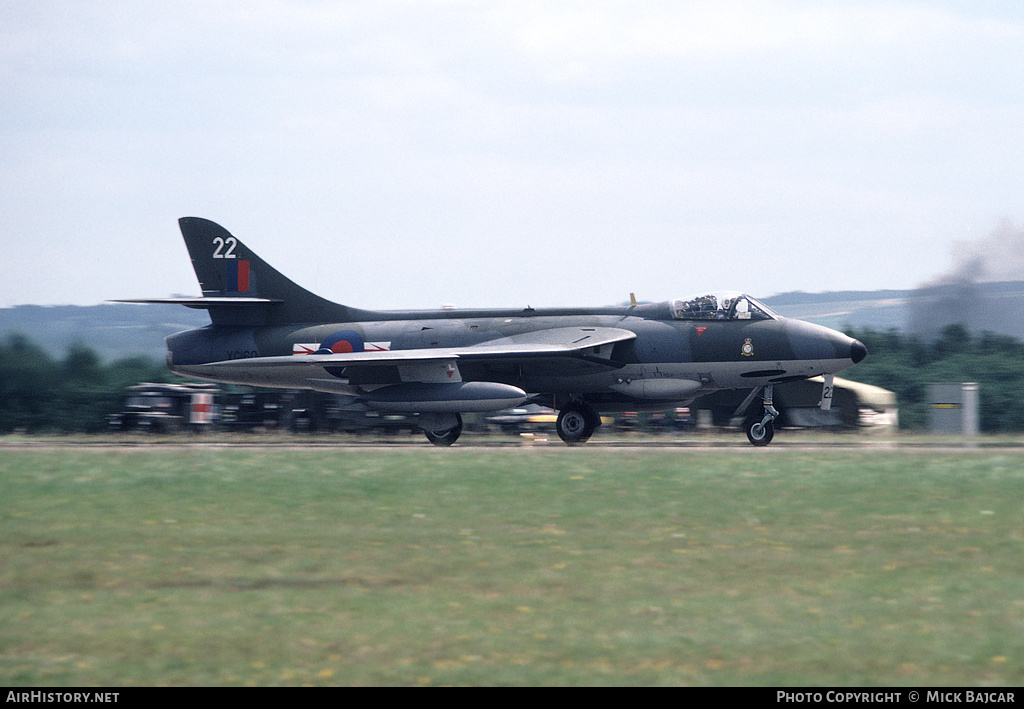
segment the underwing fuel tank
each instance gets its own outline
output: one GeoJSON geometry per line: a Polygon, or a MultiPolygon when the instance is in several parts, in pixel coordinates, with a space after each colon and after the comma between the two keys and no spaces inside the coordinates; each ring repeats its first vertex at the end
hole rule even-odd
{"type": "Polygon", "coordinates": [[[674,379],[670,378],[660,379],[648,379],[624,380],[610,386],[611,389],[621,394],[640,399],[667,400],[681,400],[692,395],[701,388],[700,382],[683,379],[674,379]]]}
{"type": "Polygon", "coordinates": [[[493,382],[467,382],[433,383],[410,382],[386,386],[372,391],[361,398],[367,406],[375,410],[389,412],[451,413],[467,412],[486,412],[519,406],[529,397],[519,387],[493,382]]]}

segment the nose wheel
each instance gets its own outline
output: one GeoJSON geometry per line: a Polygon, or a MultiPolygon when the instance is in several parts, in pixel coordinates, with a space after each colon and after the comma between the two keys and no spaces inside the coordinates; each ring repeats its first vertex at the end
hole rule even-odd
{"type": "Polygon", "coordinates": [[[749,442],[755,446],[767,446],[773,438],[774,434],[774,421],[770,420],[766,422],[762,421],[764,417],[756,417],[752,416],[747,418],[744,423],[744,428],[749,442]]]}

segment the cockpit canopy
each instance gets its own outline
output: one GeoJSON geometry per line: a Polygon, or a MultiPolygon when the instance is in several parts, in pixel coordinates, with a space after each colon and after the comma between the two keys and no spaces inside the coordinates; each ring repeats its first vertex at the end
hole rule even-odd
{"type": "Polygon", "coordinates": [[[737,292],[726,291],[706,294],[669,302],[673,319],[682,320],[771,320],[779,317],[774,311],[750,296],[737,292]]]}

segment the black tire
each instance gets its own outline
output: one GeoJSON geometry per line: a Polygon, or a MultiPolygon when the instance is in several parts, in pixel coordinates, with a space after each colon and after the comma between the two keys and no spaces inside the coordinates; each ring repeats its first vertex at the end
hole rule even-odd
{"type": "Polygon", "coordinates": [[[450,446],[456,442],[460,435],[463,429],[463,423],[460,415],[456,413],[457,425],[447,430],[437,431],[424,430],[425,435],[430,442],[436,446],[445,447],[450,446]]]}
{"type": "Polygon", "coordinates": [[[584,443],[590,438],[600,421],[600,416],[592,407],[581,402],[575,402],[568,405],[561,410],[556,423],[556,429],[559,436],[566,444],[573,445],[584,443]]]}
{"type": "Polygon", "coordinates": [[[770,421],[762,426],[761,422],[764,417],[748,417],[744,423],[744,427],[748,440],[752,445],[760,447],[767,446],[772,441],[774,434],[774,422],[770,421]]]}

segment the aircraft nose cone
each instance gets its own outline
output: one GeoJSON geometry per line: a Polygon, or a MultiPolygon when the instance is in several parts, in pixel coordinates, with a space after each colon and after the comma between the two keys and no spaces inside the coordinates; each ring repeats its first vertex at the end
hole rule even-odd
{"type": "Polygon", "coordinates": [[[858,340],[854,340],[850,347],[850,357],[854,364],[861,362],[867,356],[867,350],[865,345],[858,340]]]}

